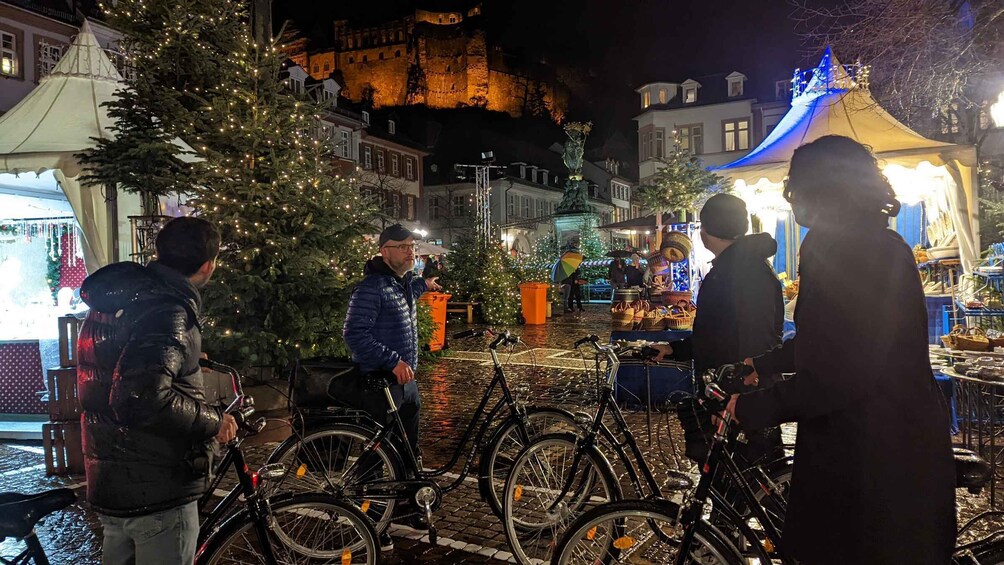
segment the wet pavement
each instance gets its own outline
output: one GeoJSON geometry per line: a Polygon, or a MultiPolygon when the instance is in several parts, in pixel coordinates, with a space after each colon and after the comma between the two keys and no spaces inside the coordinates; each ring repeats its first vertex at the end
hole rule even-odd
{"type": "MultiPolygon", "coordinates": [[[[609,317],[604,306],[590,305],[585,314],[566,315],[552,319],[547,325],[510,328],[522,337],[527,346],[503,357],[514,393],[527,404],[556,405],[575,411],[591,411],[595,401],[595,380],[588,371],[592,361],[570,350],[572,342],[593,332],[605,341],[610,337],[609,317]]],[[[487,339],[453,340],[448,351],[439,357],[423,360],[417,374],[423,403],[422,444],[426,468],[435,468],[448,463],[493,373],[486,349],[487,339]]],[[[392,564],[431,563],[499,563],[511,560],[501,525],[479,496],[475,473],[461,480],[457,489],[446,494],[435,519],[439,530],[438,545],[432,545],[423,533],[394,526],[395,550],[383,560],[392,564]]],[[[91,564],[100,562],[100,529],[95,515],[82,501],[45,519],[35,530],[53,563],[91,564]]],[[[83,499],[83,476],[45,477],[42,446],[33,443],[13,442],[0,444],[0,491],[32,492],[63,486],[74,488],[83,499]]],[[[669,468],[693,474],[697,469],[682,457],[683,435],[674,417],[658,412],[652,417],[652,445],[644,411],[627,411],[627,420],[657,478],[665,479],[669,468]]],[[[959,492],[960,523],[988,507],[987,494],[975,495],[959,492]]],[[[251,466],[261,463],[276,444],[271,441],[246,447],[251,466]]],[[[21,550],[18,541],[9,539],[0,544],[0,554],[8,558],[21,550]]],[[[1002,527],[999,522],[983,524],[965,537],[1002,527]]],[[[467,328],[460,320],[450,320],[449,333],[467,328]]],[[[464,458],[448,475],[446,479],[458,478],[464,458]]],[[[793,441],[794,428],[785,428],[786,441],[793,441]]],[[[627,487],[624,470],[620,464],[615,467],[627,487]]]]}

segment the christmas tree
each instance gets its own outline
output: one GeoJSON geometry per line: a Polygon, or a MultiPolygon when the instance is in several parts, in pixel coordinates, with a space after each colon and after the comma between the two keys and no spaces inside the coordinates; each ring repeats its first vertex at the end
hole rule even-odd
{"type": "MultiPolygon", "coordinates": [[[[124,44],[142,77],[128,82],[128,103],[121,101],[120,131],[129,137],[146,139],[146,153],[170,155],[169,141],[175,134],[196,149],[203,160],[192,167],[184,188],[180,188],[173,162],[162,160],[163,168],[143,172],[135,181],[140,186],[145,176],[164,178],[161,188],[188,192],[198,214],[220,227],[223,245],[213,281],[204,291],[204,347],[210,354],[240,366],[281,367],[302,356],[346,353],[340,334],[351,286],[361,276],[364,262],[376,250],[362,236],[372,231],[376,212],[361,196],[353,180],[338,177],[332,167],[332,141],[312,136],[323,110],[320,104],[297,93],[283,79],[283,46],[272,40],[260,45],[252,39],[250,25],[242,4],[225,0],[124,0],[111,7],[112,20],[125,34],[124,44]],[[180,57],[184,64],[177,67],[170,57],[180,57]],[[185,27],[190,19],[200,25],[185,27]]],[[[112,169],[142,170],[136,162],[141,153],[113,156],[114,144],[101,145],[91,158],[105,161],[110,182],[124,182],[112,169]]]]}
{"type": "MultiPolygon", "coordinates": [[[[583,255],[584,261],[593,261],[606,259],[606,254],[609,249],[596,228],[594,218],[584,218],[579,230],[579,252],[583,255]]],[[[603,266],[595,266],[582,268],[582,273],[583,277],[591,281],[601,278],[606,278],[607,274],[607,267],[603,266]]]]}
{"type": "Polygon", "coordinates": [[[665,158],[660,159],[655,174],[638,188],[639,199],[645,209],[657,213],[676,210],[683,211],[693,210],[700,202],[708,197],[720,187],[724,181],[723,177],[709,171],[697,157],[693,155],[676,140],[672,149],[665,158]]]}
{"type": "Polygon", "coordinates": [[[124,190],[142,194],[145,214],[158,214],[157,196],[190,192],[201,180],[199,173],[179,158],[182,149],[172,141],[178,138],[191,142],[213,127],[202,119],[201,111],[210,104],[209,93],[223,88],[230,76],[230,54],[237,51],[246,16],[242,2],[229,0],[118,0],[110,6],[101,5],[108,23],[124,35],[118,44],[123,56],[125,88],[119,91],[116,99],[107,104],[108,114],[117,121],[111,128],[115,138],[96,140],[96,147],[77,156],[88,168],[83,180],[93,184],[115,185],[124,190]]]}
{"type": "Polygon", "coordinates": [[[520,309],[520,299],[518,286],[520,282],[519,271],[499,242],[491,242],[486,245],[471,233],[461,237],[451,248],[451,252],[448,258],[448,268],[441,280],[445,292],[452,294],[455,300],[475,301],[481,303],[484,321],[490,324],[506,325],[517,323],[520,309]]]}

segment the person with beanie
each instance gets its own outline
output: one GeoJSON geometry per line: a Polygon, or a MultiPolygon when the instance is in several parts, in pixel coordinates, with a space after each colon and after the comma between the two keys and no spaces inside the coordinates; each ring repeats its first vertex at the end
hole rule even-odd
{"type": "MultiPolygon", "coordinates": [[[[744,201],[731,194],[719,193],[710,198],[700,212],[702,242],[715,256],[710,270],[701,285],[697,299],[697,312],[691,337],[665,345],[653,346],[661,352],[657,359],[668,357],[678,361],[693,360],[696,375],[754,354],[776,346],[781,342],[784,312],[781,285],[768,259],[776,253],[776,243],[770,235],[763,233],[747,235],[749,219],[744,201]]],[[[736,453],[752,462],[767,454],[783,455],[779,428],[773,427],[763,433],[749,434],[749,443],[736,445],[736,453]]],[[[774,376],[766,375],[763,383],[748,381],[747,385],[767,384],[774,376]]],[[[707,429],[712,429],[709,414],[707,429]]]]}
{"type": "Polygon", "coordinates": [[[800,292],[795,314],[796,336],[771,352],[747,361],[759,374],[794,371],[795,375],[770,387],[731,397],[728,409],[744,429],[798,422],[794,464],[782,540],[786,556],[805,565],[879,564],[944,565],[951,562],[956,538],[955,479],[948,405],[933,376],[930,360],[925,300],[912,250],[889,225],[901,206],[870,150],[847,136],[825,136],[794,150],[784,195],[790,203],[797,223],[808,228],[799,251],[800,292]]]}

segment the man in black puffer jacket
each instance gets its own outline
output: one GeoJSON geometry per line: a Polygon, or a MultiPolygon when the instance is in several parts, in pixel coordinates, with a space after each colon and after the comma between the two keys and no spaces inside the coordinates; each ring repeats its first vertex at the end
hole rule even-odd
{"type": "Polygon", "coordinates": [[[78,344],[78,387],[81,404],[88,501],[98,513],[104,529],[103,562],[159,564],[193,563],[199,526],[196,500],[207,490],[210,441],[230,442],[237,430],[233,417],[205,403],[200,366],[201,336],[197,318],[201,304],[199,290],[212,276],[220,243],[220,233],[206,220],[184,217],[168,222],[156,239],[158,260],[144,267],[131,261],[109,265],[89,276],[82,285],[81,297],[92,308],[81,329],[78,344]]]}

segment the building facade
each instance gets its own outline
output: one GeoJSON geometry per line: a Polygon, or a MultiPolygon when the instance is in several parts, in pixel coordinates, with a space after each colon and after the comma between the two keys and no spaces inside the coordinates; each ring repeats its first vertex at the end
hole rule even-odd
{"type": "Polygon", "coordinates": [[[774,82],[774,97],[762,100],[755,97],[746,75],[736,72],[688,79],[680,83],[660,82],[647,84],[637,89],[642,112],[634,118],[638,125],[639,177],[642,183],[657,171],[660,159],[666,156],[677,139],[683,148],[698,156],[706,166],[713,167],[731,162],[745,155],[769,134],[787,111],[790,103],[790,79],[774,82]]]}
{"type": "MultiPolygon", "coordinates": [[[[65,52],[83,20],[83,14],[73,11],[70,2],[58,1],[36,2],[6,0],[0,2],[0,115],[12,108],[38,85],[39,81],[51,71],[65,52]]],[[[122,35],[97,21],[90,20],[91,28],[98,42],[108,53],[112,61],[117,63],[122,72],[121,59],[116,50],[116,44],[122,35]]]]}

